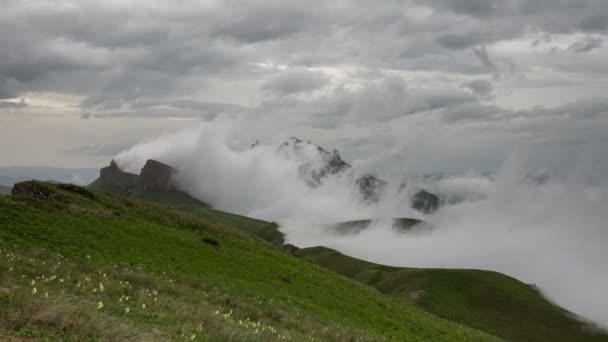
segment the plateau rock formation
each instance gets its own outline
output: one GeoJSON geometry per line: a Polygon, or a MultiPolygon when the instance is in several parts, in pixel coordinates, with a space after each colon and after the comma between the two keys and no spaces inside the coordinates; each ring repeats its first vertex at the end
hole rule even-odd
{"type": "Polygon", "coordinates": [[[148,190],[156,190],[164,192],[171,191],[173,188],[172,177],[176,171],[169,165],[150,159],[146,163],[142,169],[140,175],[129,173],[122,170],[113,159],[110,166],[100,169],[100,181],[105,185],[111,186],[123,190],[131,190],[135,189],[148,190]]]}
{"type": "Polygon", "coordinates": [[[171,166],[154,160],[148,160],[142,169],[139,178],[137,186],[141,187],[144,190],[151,190],[170,191],[173,187],[172,180],[175,170],[171,166]]]}
{"type": "Polygon", "coordinates": [[[112,186],[121,189],[125,189],[134,187],[137,183],[139,176],[135,174],[125,172],[119,168],[115,161],[112,159],[110,166],[102,168],[100,171],[100,179],[104,184],[112,186]]]}

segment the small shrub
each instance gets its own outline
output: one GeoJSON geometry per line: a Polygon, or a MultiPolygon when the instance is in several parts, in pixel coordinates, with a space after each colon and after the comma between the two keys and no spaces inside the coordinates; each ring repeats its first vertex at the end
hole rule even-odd
{"type": "Polygon", "coordinates": [[[217,248],[220,245],[218,241],[215,239],[207,237],[204,237],[202,240],[203,242],[213,246],[217,248]]]}
{"type": "Polygon", "coordinates": [[[294,283],[292,282],[294,281],[290,278],[285,276],[280,275],[279,278],[280,279],[284,282],[290,284],[294,283]]]}
{"type": "Polygon", "coordinates": [[[60,184],[56,186],[60,189],[78,194],[89,199],[93,200],[95,199],[95,195],[91,192],[83,187],[72,184],[60,184]]]}

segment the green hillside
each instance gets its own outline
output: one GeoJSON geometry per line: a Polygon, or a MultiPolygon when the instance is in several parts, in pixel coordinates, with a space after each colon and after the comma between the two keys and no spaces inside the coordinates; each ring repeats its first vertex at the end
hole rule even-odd
{"type": "Polygon", "coordinates": [[[373,287],[386,294],[415,304],[422,309],[454,322],[459,322],[508,340],[519,341],[608,341],[608,336],[579,321],[569,313],[548,301],[534,288],[508,276],[494,272],[474,270],[430,269],[399,268],[380,265],[353,258],[324,247],[314,247],[301,250],[295,254],[305,259],[373,287]]]}
{"type": "Polygon", "coordinates": [[[219,225],[236,228],[236,229],[256,235],[265,240],[277,244],[281,244],[285,241],[283,235],[278,229],[278,225],[274,223],[214,209],[207,204],[196,199],[183,192],[173,190],[168,192],[164,191],[133,189],[126,190],[113,187],[104,183],[99,178],[86,187],[90,190],[105,193],[110,193],[122,195],[132,199],[138,199],[163,204],[185,211],[193,212],[219,225]]]}
{"type": "Polygon", "coordinates": [[[373,289],[280,251],[269,243],[225,227],[226,222],[160,205],[109,194],[93,193],[79,187],[30,182],[20,186],[20,196],[0,196],[0,340],[155,340],[256,341],[286,340],[347,341],[365,340],[428,341],[490,341],[498,339],[481,332],[434,316],[405,301],[397,301],[373,289]]]}

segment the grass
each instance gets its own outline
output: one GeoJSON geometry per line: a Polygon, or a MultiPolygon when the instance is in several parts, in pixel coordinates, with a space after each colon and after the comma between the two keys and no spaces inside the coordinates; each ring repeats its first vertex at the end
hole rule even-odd
{"type": "Polygon", "coordinates": [[[305,259],[368,285],[373,286],[381,292],[399,299],[410,302],[427,311],[449,320],[467,325],[511,341],[608,341],[608,335],[579,320],[570,313],[547,301],[537,289],[505,275],[494,272],[474,270],[420,269],[391,267],[368,262],[347,256],[325,247],[314,247],[301,250],[296,254],[305,259]]]}
{"type": "Polygon", "coordinates": [[[227,227],[232,227],[237,229],[257,236],[274,244],[279,245],[284,243],[284,237],[276,223],[256,219],[215,209],[183,192],[177,191],[161,191],[133,189],[127,191],[107,185],[98,179],[86,187],[89,189],[98,192],[117,194],[125,196],[130,198],[153,202],[170,206],[183,211],[193,212],[205,219],[220,225],[227,227]]]}
{"type": "Polygon", "coordinates": [[[371,288],[283,252],[266,242],[226,227],[226,217],[183,212],[171,207],[134,200],[111,194],[93,193],[93,198],[73,189],[63,189],[49,183],[31,182],[30,186],[41,191],[47,201],[25,196],[16,197],[0,196],[0,246],[2,250],[0,266],[0,337],[5,339],[22,337],[40,340],[189,340],[226,341],[316,340],[321,341],[490,341],[498,339],[474,329],[436,317],[405,301],[397,301],[371,288]]]}

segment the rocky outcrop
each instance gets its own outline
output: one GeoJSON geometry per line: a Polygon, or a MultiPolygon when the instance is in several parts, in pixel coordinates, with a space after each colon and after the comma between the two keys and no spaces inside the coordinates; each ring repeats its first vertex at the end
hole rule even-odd
{"type": "MultiPolygon", "coordinates": [[[[371,227],[375,220],[368,219],[363,220],[359,220],[340,222],[335,224],[331,224],[326,226],[329,231],[339,235],[353,235],[361,233],[371,227]]],[[[423,230],[427,230],[430,229],[430,225],[426,225],[424,221],[411,218],[395,218],[391,220],[392,229],[399,233],[405,233],[412,232],[415,228],[419,228],[423,230]]]]}
{"type": "Polygon", "coordinates": [[[387,182],[372,175],[367,174],[357,179],[356,183],[362,196],[365,201],[372,201],[374,202],[379,200],[382,193],[386,189],[387,182]]]}
{"type": "MultiPolygon", "coordinates": [[[[326,176],[337,174],[345,171],[351,168],[351,165],[342,160],[337,150],[328,151],[321,147],[314,145],[309,141],[305,141],[296,137],[292,137],[279,146],[279,151],[289,156],[307,156],[302,159],[306,161],[299,167],[299,173],[308,185],[315,187],[320,185],[326,176]],[[311,154],[318,153],[318,158],[313,158],[314,160],[308,161],[307,159],[311,154]]],[[[260,144],[257,142],[252,145],[253,149],[260,144]]]]}
{"type": "Polygon", "coordinates": [[[100,180],[105,184],[117,188],[122,189],[126,189],[133,188],[138,183],[139,176],[135,174],[125,172],[119,168],[115,161],[112,159],[110,166],[102,168],[100,171],[100,180]]]}
{"type": "Polygon", "coordinates": [[[166,164],[150,159],[146,163],[142,169],[140,175],[129,173],[120,169],[116,162],[113,159],[110,166],[100,169],[100,179],[103,184],[110,186],[114,188],[126,191],[130,191],[134,189],[147,190],[156,190],[165,192],[173,189],[172,177],[175,171],[172,167],[166,164]]]}
{"type": "Polygon", "coordinates": [[[144,190],[149,190],[170,191],[173,187],[172,180],[175,170],[171,166],[154,160],[148,160],[142,169],[137,184],[138,187],[144,190]]]}
{"type": "Polygon", "coordinates": [[[431,193],[424,190],[421,190],[415,194],[412,199],[412,207],[415,209],[425,213],[430,214],[434,212],[439,208],[440,202],[440,198],[436,195],[431,193]]]}
{"type": "MultiPolygon", "coordinates": [[[[308,161],[304,158],[305,162],[299,167],[300,174],[309,186],[314,187],[321,185],[325,178],[332,175],[343,174],[348,172],[352,172],[352,166],[348,163],[341,159],[339,152],[335,149],[330,152],[319,146],[314,145],[309,141],[300,139],[296,137],[292,137],[279,146],[279,151],[286,153],[289,156],[306,156],[315,155],[315,150],[318,154],[319,158],[313,161],[308,161]]],[[[355,180],[356,185],[364,201],[373,202],[380,200],[381,196],[388,186],[388,182],[370,174],[365,174],[355,180]]],[[[435,212],[440,207],[440,199],[436,195],[424,190],[420,190],[410,197],[413,208],[427,214],[435,212]]],[[[407,186],[404,182],[399,188],[399,191],[406,191],[407,186]]],[[[257,140],[250,148],[255,148],[261,144],[257,140]]]]}
{"type": "Polygon", "coordinates": [[[11,193],[12,196],[20,197],[24,197],[37,199],[44,200],[55,200],[56,198],[54,193],[46,186],[42,184],[35,182],[21,182],[23,183],[18,183],[13,186],[11,193]]]}
{"type": "Polygon", "coordinates": [[[292,244],[284,244],[280,246],[281,249],[287,253],[292,255],[296,255],[300,248],[292,244]]]}

